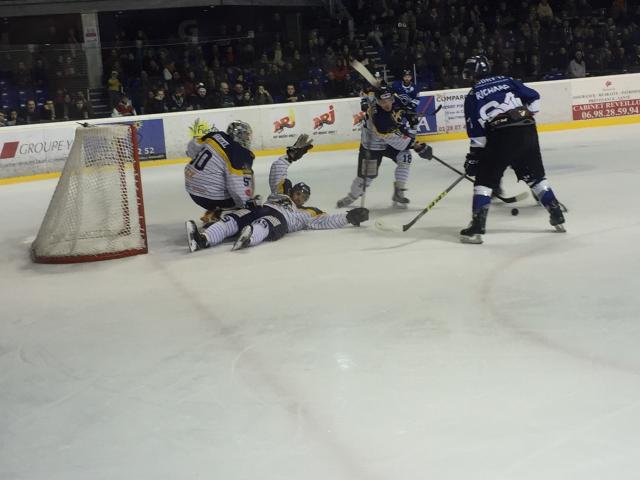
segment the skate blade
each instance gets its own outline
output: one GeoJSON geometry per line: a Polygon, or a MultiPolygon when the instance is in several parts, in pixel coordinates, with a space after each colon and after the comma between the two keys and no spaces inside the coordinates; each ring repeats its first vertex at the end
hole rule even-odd
{"type": "Polygon", "coordinates": [[[405,203],[393,202],[393,205],[392,203],[393,208],[406,210],[408,208],[408,204],[405,203]]]}
{"type": "Polygon", "coordinates": [[[185,227],[188,243],[188,245],[189,251],[193,253],[199,249],[194,237],[194,224],[191,222],[187,221],[186,223],[185,221],[185,227]]]}
{"type": "Polygon", "coordinates": [[[565,230],[564,224],[557,224],[559,225],[554,225],[554,227],[557,232],[566,233],[566,228],[565,230]]]}
{"type": "Polygon", "coordinates": [[[254,231],[248,227],[245,227],[241,232],[237,239],[232,247],[232,251],[240,250],[249,247],[250,245],[251,236],[254,231]]]}
{"type": "Polygon", "coordinates": [[[460,242],[466,244],[482,244],[483,242],[482,236],[480,234],[476,234],[472,236],[462,235],[460,235],[460,242]]]}

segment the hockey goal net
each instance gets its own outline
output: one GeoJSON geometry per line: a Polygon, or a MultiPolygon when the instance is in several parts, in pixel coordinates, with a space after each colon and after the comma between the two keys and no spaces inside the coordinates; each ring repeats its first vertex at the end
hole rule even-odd
{"type": "Polygon", "coordinates": [[[71,150],[37,236],[31,247],[32,259],[38,263],[65,263],[86,262],[111,259],[147,253],[147,241],[136,132],[134,126],[120,125],[107,125],[77,129],[71,150]]]}

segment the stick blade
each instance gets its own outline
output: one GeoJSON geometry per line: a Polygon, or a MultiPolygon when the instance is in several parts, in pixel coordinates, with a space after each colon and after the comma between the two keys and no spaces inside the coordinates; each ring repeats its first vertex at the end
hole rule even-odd
{"type": "Polygon", "coordinates": [[[351,67],[359,73],[369,83],[376,88],[380,86],[380,81],[376,79],[366,67],[362,63],[355,59],[350,62],[351,67]]]}
{"type": "Polygon", "coordinates": [[[378,219],[375,223],[375,227],[380,230],[382,231],[391,232],[403,232],[404,230],[404,226],[400,225],[396,225],[387,223],[380,219],[378,219]]]}

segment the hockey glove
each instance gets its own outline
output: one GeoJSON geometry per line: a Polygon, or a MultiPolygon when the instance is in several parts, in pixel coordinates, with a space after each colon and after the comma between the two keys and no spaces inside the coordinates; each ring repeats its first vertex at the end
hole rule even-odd
{"type": "Polygon", "coordinates": [[[413,148],[420,157],[425,159],[430,160],[433,158],[433,151],[431,146],[424,143],[416,142],[413,147],[413,148]]]}
{"type": "Polygon", "coordinates": [[[365,208],[358,207],[348,211],[346,214],[346,218],[349,223],[355,226],[360,226],[360,222],[361,223],[369,219],[369,210],[365,208]]]}
{"type": "Polygon", "coordinates": [[[471,147],[469,152],[466,156],[466,160],[464,164],[464,169],[466,174],[471,177],[475,177],[478,171],[480,162],[484,154],[484,149],[476,147],[471,147]]]}
{"type": "Polygon", "coordinates": [[[418,114],[414,111],[410,111],[410,110],[405,112],[405,116],[410,127],[411,128],[415,128],[419,123],[419,119],[418,114]]]}
{"type": "Polygon", "coordinates": [[[251,210],[256,209],[260,207],[262,203],[262,199],[261,195],[255,195],[255,196],[246,201],[244,207],[251,210]]]}
{"type": "Polygon", "coordinates": [[[360,103],[361,111],[364,112],[368,111],[369,108],[371,104],[371,102],[368,96],[367,96],[360,98],[360,103]]]}
{"type": "Polygon", "coordinates": [[[221,216],[223,210],[219,207],[217,207],[213,210],[207,210],[200,219],[203,223],[203,227],[206,228],[212,224],[220,220],[221,216]]]}
{"type": "Polygon", "coordinates": [[[297,139],[294,145],[287,147],[287,156],[290,163],[297,161],[313,147],[313,139],[310,139],[307,134],[301,134],[297,139]]]}

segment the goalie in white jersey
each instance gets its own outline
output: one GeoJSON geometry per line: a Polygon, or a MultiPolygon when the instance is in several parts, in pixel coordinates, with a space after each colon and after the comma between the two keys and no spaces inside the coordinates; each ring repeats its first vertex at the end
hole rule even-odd
{"type": "Polygon", "coordinates": [[[187,155],[192,159],[184,168],[186,190],[195,203],[209,212],[213,212],[217,209],[237,208],[244,207],[252,203],[254,184],[252,165],[255,155],[251,152],[252,130],[249,124],[241,121],[234,121],[229,124],[226,132],[216,131],[208,133],[202,137],[192,139],[187,146],[187,155]]]}
{"type": "Polygon", "coordinates": [[[269,179],[272,192],[263,206],[255,209],[241,209],[224,213],[219,220],[208,226],[201,233],[193,221],[186,222],[186,229],[189,248],[192,252],[219,244],[225,239],[241,232],[232,249],[236,250],[259,244],[266,240],[271,241],[278,240],[288,233],[306,229],[328,229],[341,228],[351,224],[357,226],[368,219],[368,210],[364,208],[352,209],[346,213],[328,214],[316,208],[303,206],[311,195],[310,187],[302,181],[292,186],[287,176],[289,166],[300,158],[313,146],[307,135],[303,134],[299,137],[294,145],[287,148],[287,153],[276,160],[271,166],[269,179]]]}

